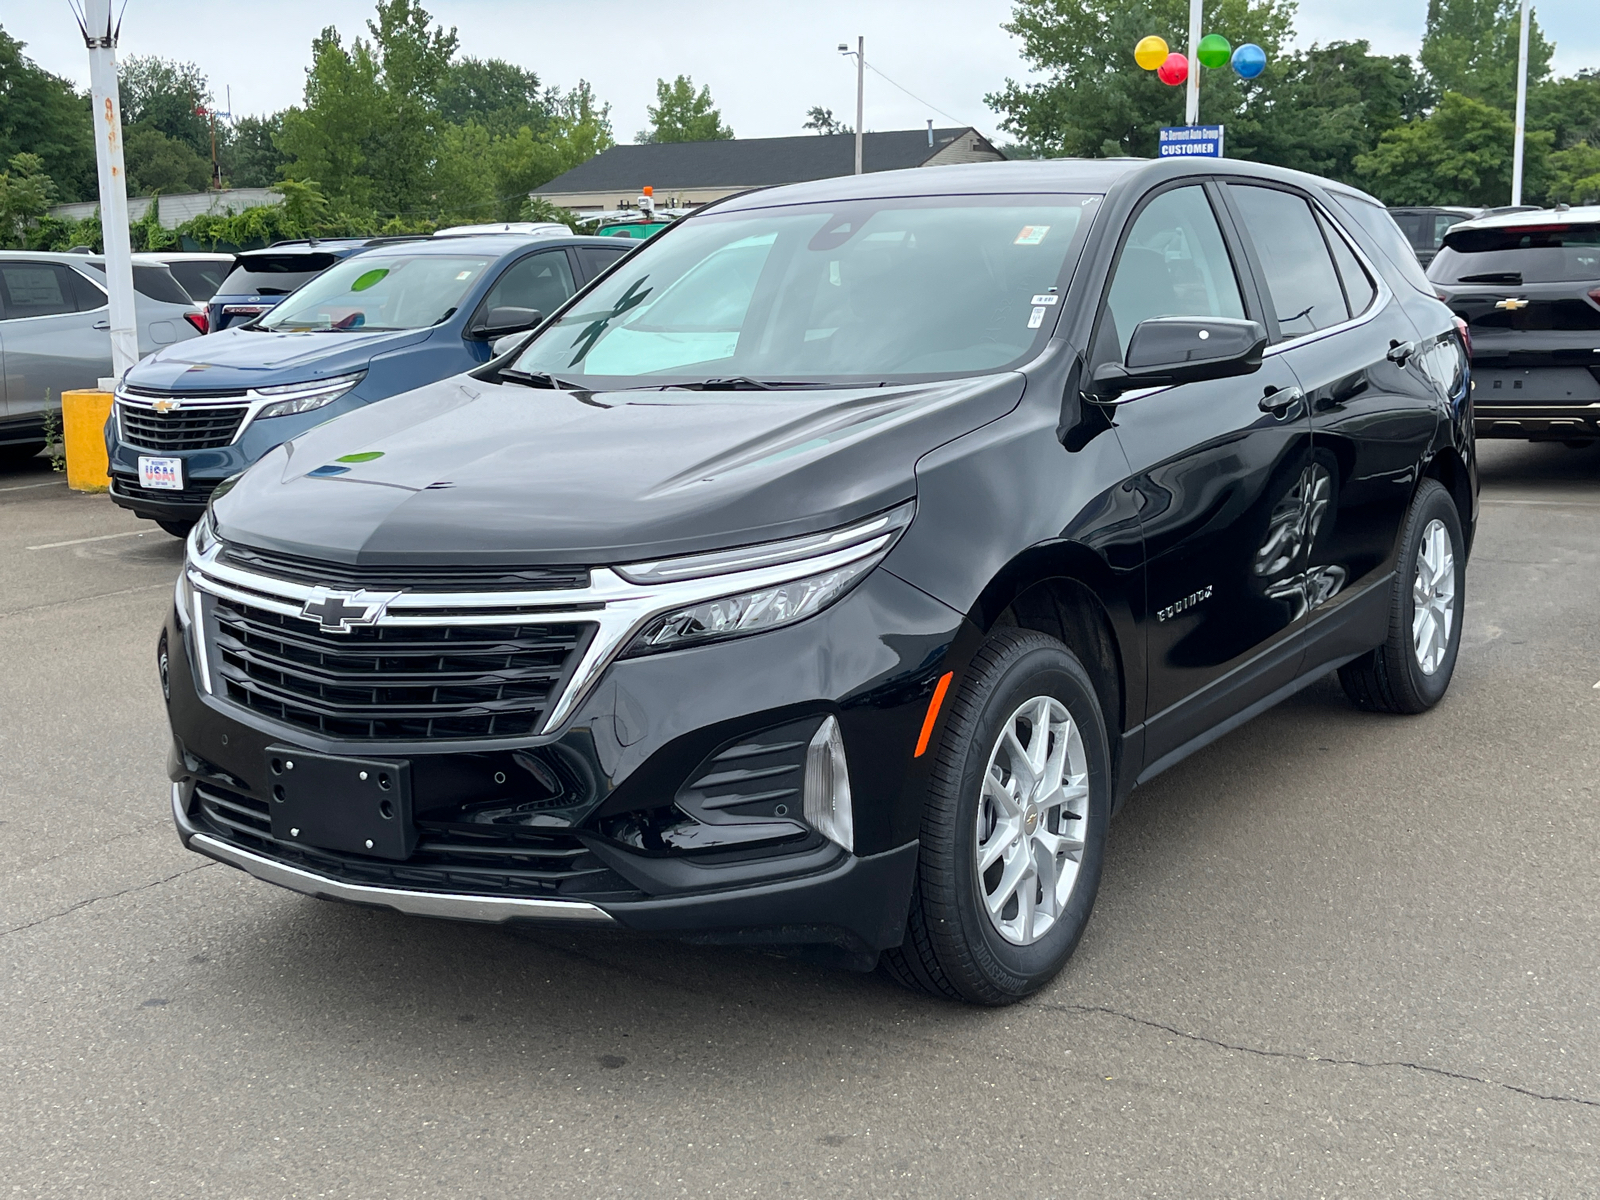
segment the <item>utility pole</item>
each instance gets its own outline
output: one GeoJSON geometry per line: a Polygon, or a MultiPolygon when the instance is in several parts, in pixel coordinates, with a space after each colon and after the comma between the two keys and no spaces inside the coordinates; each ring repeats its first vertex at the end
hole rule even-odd
{"type": "Polygon", "coordinates": [[[81,28],[89,54],[100,207],[109,297],[110,341],[113,376],[119,380],[138,358],[125,171],[115,51],[121,24],[113,25],[112,0],[84,0],[81,28]]]}
{"type": "Polygon", "coordinates": [[[1518,64],[1518,78],[1515,115],[1514,152],[1511,205],[1520,205],[1522,201],[1529,41],[1529,0],[1521,0],[1520,37],[1518,64]]]}
{"type": "MultiPolygon", "coordinates": [[[[855,174],[859,175],[863,173],[864,99],[864,36],[859,36],[856,55],[858,80],[855,139],[855,174]]],[[[1524,32],[1524,65],[1526,56],[1525,45],[1527,36],[1524,32]]],[[[1526,29],[1526,17],[1524,17],[1524,29],[1526,29]]],[[[1524,11],[1526,11],[1526,0],[1524,0],[1524,11]]]]}
{"type": "Polygon", "coordinates": [[[1186,93],[1186,114],[1185,123],[1192,126],[1198,123],[1200,66],[1197,56],[1199,42],[1201,37],[1203,0],[1190,0],[1189,11],[1189,28],[1187,52],[1188,58],[1188,71],[1186,93]]]}

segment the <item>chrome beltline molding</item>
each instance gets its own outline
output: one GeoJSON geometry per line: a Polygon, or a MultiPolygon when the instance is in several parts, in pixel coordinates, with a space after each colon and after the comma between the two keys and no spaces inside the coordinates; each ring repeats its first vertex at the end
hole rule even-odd
{"type": "MultiPolygon", "coordinates": [[[[895,540],[898,530],[816,557],[712,577],[644,585],[632,584],[607,567],[593,568],[588,588],[516,592],[402,593],[387,602],[373,624],[377,626],[504,625],[508,620],[596,625],[596,631],[561,695],[556,698],[537,733],[551,732],[565,720],[635,633],[656,616],[695,604],[784,584],[880,555],[895,540]]],[[[306,602],[329,590],[249,572],[218,561],[221,542],[199,552],[191,537],[185,571],[190,585],[200,592],[284,616],[299,617],[306,602]]]]}
{"type": "Polygon", "coordinates": [[[272,860],[228,844],[206,833],[196,833],[189,838],[190,848],[241,869],[258,879],[307,895],[391,908],[404,914],[500,924],[512,920],[532,920],[557,923],[616,925],[615,919],[592,902],[436,893],[351,884],[272,860]]]}

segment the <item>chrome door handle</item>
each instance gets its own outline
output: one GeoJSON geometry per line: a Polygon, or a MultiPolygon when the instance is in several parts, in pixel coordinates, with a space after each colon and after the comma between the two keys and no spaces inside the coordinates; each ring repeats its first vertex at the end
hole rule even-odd
{"type": "Polygon", "coordinates": [[[1386,354],[1386,358],[1397,365],[1404,365],[1416,352],[1416,346],[1414,342],[1392,341],[1390,348],[1386,354]]]}
{"type": "Polygon", "coordinates": [[[1304,393],[1299,386],[1270,390],[1259,400],[1259,407],[1262,411],[1281,418],[1287,414],[1289,410],[1304,399],[1304,393]]]}
{"type": "Polygon", "coordinates": [[[110,330],[110,324],[108,320],[102,320],[93,324],[91,328],[95,330],[110,330]]]}

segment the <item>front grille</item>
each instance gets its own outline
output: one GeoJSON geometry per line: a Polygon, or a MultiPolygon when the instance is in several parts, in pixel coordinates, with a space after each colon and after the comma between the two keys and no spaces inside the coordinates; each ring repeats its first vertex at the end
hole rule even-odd
{"type": "Polygon", "coordinates": [[[594,625],[508,621],[497,625],[380,625],[354,628],[348,634],[324,633],[317,624],[215,597],[212,608],[219,675],[230,701],[283,723],[339,739],[398,741],[526,736],[536,732],[594,632],[594,625]]]}
{"type": "Polygon", "coordinates": [[[248,405],[181,407],[169,413],[160,413],[151,408],[118,402],[118,411],[122,440],[130,446],[164,452],[185,451],[225,447],[232,442],[248,410],[248,405]]]}
{"type": "Polygon", "coordinates": [[[197,479],[187,480],[182,491],[144,488],[139,482],[138,477],[130,475],[112,474],[112,490],[118,494],[129,497],[148,499],[156,502],[206,505],[220,480],[210,479],[197,479]]]}
{"type": "Polygon", "coordinates": [[[462,827],[447,821],[428,820],[425,813],[415,820],[420,840],[412,856],[404,862],[391,862],[274,839],[266,801],[204,782],[196,787],[193,816],[212,834],[238,847],[348,883],[415,890],[510,896],[602,896],[627,898],[629,885],[605,867],[571,833],[462,827]]]}
{"type": "Polygon", "coordinates": [[[590,581],[588,568],[560,566],[462,565],[345,565],[262,550],[230,543],[222,550],[218,561],[228,565],[281,580],[310,585],[349,589],[402,590],[422,592],[525,591],[587,588],[590,581]]]}

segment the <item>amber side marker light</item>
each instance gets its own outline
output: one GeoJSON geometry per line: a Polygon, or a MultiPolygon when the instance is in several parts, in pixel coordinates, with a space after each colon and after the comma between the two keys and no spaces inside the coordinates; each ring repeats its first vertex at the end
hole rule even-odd
{"type": "Polygon", "coordinates": [[[942,703],[952,679],[954,672],[947,672],[938,680],[923,723],[915,751],[913,757],[921,757],[927,749],[942,703]]]}

